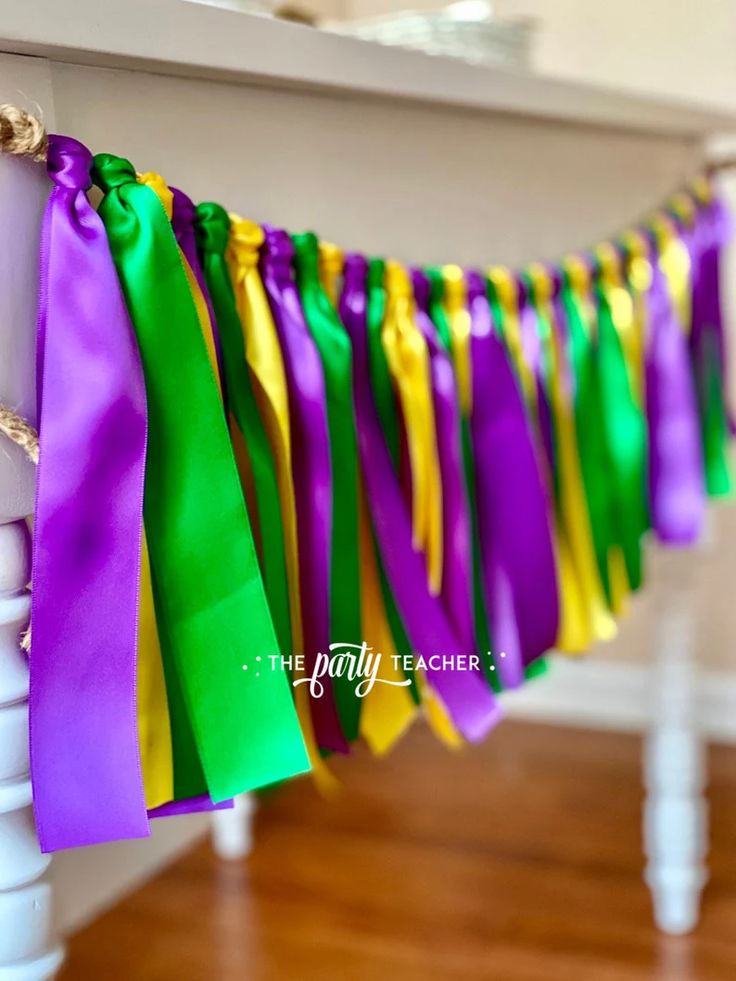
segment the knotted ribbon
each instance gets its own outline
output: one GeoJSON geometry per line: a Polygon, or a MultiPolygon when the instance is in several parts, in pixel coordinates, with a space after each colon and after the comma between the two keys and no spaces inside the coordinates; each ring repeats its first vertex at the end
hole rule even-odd
{"type": "Polygon", "coordinates": [[[648,522],[646,503],[647,491],[646,462],[647,458],[646,429],[642,406],[638,403],[635,381],[639,374],[638,366],[627,363],[624,347],[627,335],[632,331],[634,312],[632,299],[623,282],[620,255],[612,248],[600,248],[597,253],[596,295],[598,302],[598,353],[604,423],[609,454],[609,475],[613,489],[617,539],[621,547],[630,589],[634,591],[641,585],[642,575],[641,539],[648,522]]]}
{"type": "Polygon", "coordinates": [[[87,201],[92,155],[82,144],[66,136],[49,137],[48,168],[53,185],[43,221],[37,356],[40,441],[33,554],[32,651],[30,662],[30,717],[31,763],[36,823],[43,852],[149,834],[136,728],[136,632],[141,552],[143,482],[146,445],[146,402],[141,365],[102,222],[87,201]]]}
{"type": "MultiPolygon", "coordinates": [[[[599,365],[595,347],[597,325],[596,312],[591,294],[592,284],[590,265],[584,258],[571,257],[566,261],[561,287],[560,300],[569,334],[571,367],[574,380],[573,407],[580,464],[598,572],[611,612],[618,613],[621,600],[617,595],[614,601],[614,585],[611,581],[611,555],[616,543],[614,532],[613,501],[609,476],[608,452],[603,412],[599,365]]],[[[627,581],[624,593],[629,591],[627,581]]]]}
{"type": "MultiPolygon", "coordinates": [[[[467,292],[464,274],[460,267],[447,265],[443,268],[431,267],[426,271],[430,281],[429,312],[443,348],[452,355],[456,376],[466,380],[460,400],[462,442],[465,486],[471,522],[474,624],[477,650],[491,652],[491,642],[485,598],[478,526],[477,505],[475,491],[475,466],[469,420],[472,409],[472,378],[470,340],[470,318],[466,303],[467,292]]],[[[487,680],[496,691],[502,688],[495,666],[487,656],[481,655],[481,664],[487,680]]]]}
{"type": "MultiPolygon", "coordinates": [[[[358,509],[358,464],[352,390],[353,370],[350,340],[319,277],[319,260],[321,255],[330,273],[337,275],[338,263],[334,246],[327,246],[320,252],[316,235],[308,232],[291,237],[295,248],[295,273],[306,322],[321,359],[325,385],[332,466],[332,539],[330,589],[330,639],[333,644],[360,645],[362,638],[360,568],[358,509]]],[[[361,703],[355,692],[355,683],[345,674],[333,678],[333,688],[343,734],[350,743],[358,736],[361,703]]],[[[341,647],[333,650],[333,657],[340,657],[341,647]]],[[[334,292],[334,276],[330,280],[334,292]]]]}
{"type": "MultiPolygon", "coordinates": [[[[288,388],[279,338],[259,271],[259,253],[264,241],[264,233],[260,225],[232,213],[229,217],[229,237],[225,255],[245,346],[245,356],[253,392],[273,456],[283,530],[292,644],[285,652],[303,656],[304,651],[299,572],[298,534],[291,437],[288,388]]],[[[315,780],[323,791],[332,792],[336,782],[323,763],[316,741],[310,712],[309,695],[304,685],[297,685],[294,691],[295,705],[315,780]]],[[[305,673],[295,661],[291,679],[298,681],[305,673]]],[[[199,216],[205,219],[208,206],[204,205],[199,216]]],[[[215,227],[209,226],[209,233],[216,235],[215,227]]],[[[221,215],[218,224],[222,228],[221,215]]]]}
{"type": "Polygon", "coordinates": [[[223,351],[219,333],[219,327],[213,302],[198,253],[195,226],[196,209],[190,197],[178,188],[171,186],[172,202],[171,223],[180,249],[192,273],[207,309],[209,329],[215,354],[215,370],[221,385],[224,379],[223,351]]]}
{"type": "Polygon", "coordinates": [[[698,417],[696,395],[685,335],[677,321],[662,271],[643,239],[640,250],[631,256],[629,279],[637,279],[637,287],[643,294],[646,313],[645,348],[645,390],[648,433],[648,479],[650,510],[653,528],[660,540],[666,544],[683,545],[696,543],[703,525],[706,503],[702,446],[697,423],[698,417]]]}
{"type": "Polygon", "coordinates": [[[731,238],[730,218],[721,201],[711,191],[708,203],[698,211],[692,234],[692,327],[690,335],[690,349],[700,413],[707,489],[710,496],[723,496],[732,493],[733,483],[729,455],[730,427],[725,388],[726,380],[725,340],[720,285],[720,270],[722,251],[731,238]]]}
{"type": "Polygon", "coordinates": [[[219,204],[203,203],[196,208],[196,237],[202,257],[203,274],[211,297],[220,337],[225,384],[231,417],[246,445],[252,471],[262,549],[261,563],[265,589],[281,652],[292,653],[292,640],[284,532],[279,500],[279,490],[273,453],[255,396],[246,357],[244,338],[226,258],[230,229],[230,218],[219,204]]]}
{"type": "MultiPolygon", "coordinates": [[[[261,256],[261,269],[264,285],[280,340],[289,392],[299,545],[299,567],[305,661],[309,673],[313,672],[319,654],[329,656],[330,634],[330,576],[332,548],[332,472],[324,375],[319,354],[305,321],[291,265],[295,250],[287,234],[271,226],[264,226],[265,240],[261,256]]],[[[321,749],[347,753],[349,748],[342,732],[329,677],[324,677],[324,695],[312,698],[311,706],[316,738],[321,749]]]]}
{"type": "Polygon", "coordinates": [[[474,628],[471,529],[468,499],[465,484],[461,437],[460,407],[453,365],[447,353],[440,345],[436,329],[428,313],[430,286],[429,278],[420,270],[414,269],[411,273],[416,308],[415,322],[425,341],[428,350],[442,496],[443,563],[441,597],[456,636],[466,652],[474,652],[477,648],[474,628]]]}
{"type": "Polygon", "coordinates": [[[496,663],[505,688],[522,684],[525,666],[554,646],[558,625],[557,583],[547,495],[522,398],[504,348],[495,331],[484,280],[477,272],[467,272],[467,303],[471,318],[471,408],[470,426],[474,452],[478,524],[486,594],[496,663]]]}
{"type": "Polygon", "coordinates": [[[141,349],[149,408],[149,449],[146,478],[145,508],[159,625],[163,625],[190,716],[210,794],[215,801],[307,770],[308,763],[286,676],[279,662],[268,663],[278,652],[220,399],[188,281],[166,212],[152,189],[136,182],[132,164],[109,154],[95,157],[96,180],[105,194],[100,209],[141,349]],[[180,409],[183,396],[190,411],[180,409]]]}
{"type": "Polygon", "coordinates": [[[415,305],[408,273],[399,263],[391,261],[386,265],[386,310],[382,333],[382,339],[393,381],[401,406],[406,433],[411,471],[411,494],[415,548],[422,550],[426,555],[428,581],[433,594],[438,595],[441,589],[443,560],[442,505],[442,490],[427,345],[414,320],[415,305]]]}

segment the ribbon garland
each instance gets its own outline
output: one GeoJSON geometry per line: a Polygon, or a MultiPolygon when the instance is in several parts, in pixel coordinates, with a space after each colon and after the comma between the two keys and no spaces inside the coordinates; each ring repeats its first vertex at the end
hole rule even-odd
{"type": "Polygon", "coordinates": [[[393,261],[343,254],[337,245],[242,220],[213,203],[195,206],[185,193],[109,154],[95,157],[92,175],[104,194],[97,215],[87,202],[92,155],[70,138],[50,137],[47,160],[53,186],[43,226],[38,341],[39,462],[34,547],[31,760],[37,823],[44,850],[148,834],[148,818],[227,805],[231,796],[311,769],[323,789],[335,785],[321,758],[363,737],[377,754],[388,751],[422,708],[435,733],[450,746],[482,738],[502,715],[496,691],[520,686],[554,645],[575,654],[615,633],[614,619],[643,580],[643,541],[650,527],[665,544],[690,545],[703,527],[706,496],[730,492],[725,342],[718,263],[729,231],[723,209],[709,185],[699,180],[638,230],[552,268],[534,265],[522,271],[406,268],[393,261]],[[361,646],[382,656],[364,699],[349,672],[361,646]]]}

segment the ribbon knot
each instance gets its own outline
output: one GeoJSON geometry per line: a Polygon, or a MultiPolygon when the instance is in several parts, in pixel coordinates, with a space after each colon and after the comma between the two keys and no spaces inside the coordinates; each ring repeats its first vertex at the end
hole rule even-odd
{"type": "Polygon", "coordinates": [[[443,268],[444,290],[445,301],[449,312],[454,313],[464,308],[466,300],[466,286],[464,273],[461,267],[457,265],[445,265],[443,268]]]}
{"type": "Polygon", "coordinates": [[[92,172],[92,178],[95,184],[105,193],[127,184],[136,183],[136,172],[131,162],[124,158],[112,154],[102,153],[95,156],[92,172]]]}
{"type": "Polygon", "coordinates": [[[588,293],[590,289],[591,279],[591,271],[590,266],[582,257],[576,256],[571,256],[566,260],[564,269],[567,280],[571,288],[578,297],[588,293]]]}
{"type": "Polygon", "coordinates": [[[344,260],[344,255],[341,249],[334,243],[323,241],[318,243],[318,273],[323,286],[332,303],[337,304],[337,285],[338,279],[343,270],[344,260]]]}
{"type": "Polygon", "coordinates": [[[258,253],[265,241],[265,233],[263,228],[257,224],[234,213],[229,213],[231,242],[239,251],[245,260],[252,255],[257,262],[258,253]]]}
{"type": "Polygon", "coordinates": [[[507,268],[498,266],[490,269],[488,273],[488,277],[494,289],[498,301],[506,311],[513,310],[521,306],[519,295],[518,283],[507,268]]]}
{"type": "Polygon", "coordinates": [[[476,270],[469,269],[466,274],[467,303],[469,307],[474,300],[480,297],[486,296],[485,282],[482,273],[476,270]]]}
{"type": "Polygon", "coordinates": [[[320,247],[317,237],[312,231],[293,235],[292,240],[296,253],[299,259],[299,271],[302,276],[319,281],[319,264],[321,260],[320,247]]]}
{"type": "MultiPolygon", "coordinates": [[[[385,287],[385,262],[381,259],[375,258],[368,261],[367,268],[367,280],[365,285],[368,290],[383,290],[385,287]]],[[[350,264],[353,269],[358,269],[358,260],[363,258],[356,254],[353,256],[349,256],[345,261],[344,274],[347,278],[348,260],[350,260],[350,264]]]]}
{"type": "Polygon", "coordinates": [[[172,186],[170,189],[172,196],[172,223],[183,230],[188,230],[193,228],[195,219],[196,211],[194,204],[190,197],[178,188],[172,186]]]}
{"type": "Polygon", "coordinates": [[[198,245],[203,253],[209,254],[224,255],[230,242],[231,221],[227,211],[219,204],[212,202],[204,202],[196,206],[195,213],[194,226],[198,245]]]}
{"type": "Polygon", "coordinates": [[[47,165],[49,177],[57,186],[72,190],[85,190],[91,186],[91,171],[93,156],[87,147],[73,138],[53,134],[49,136],[47,165]]]}
{"type": "Polygon", "coordinates": [[[386,263],[385,270],[385,284],[388,291],[395,299],[412,299],[412,293],[411,283],[406,269],[398,262],[391,260],[386,263]]]}
{"type": "Polygon", "coordinates": [[[169,220],[171,222],[173,218],[174,195],[164,179],[160,174],[153,172],[147,172],[137,175],[137,179],[139,183],[152,189],[156,194],[163,206],[169,220]]]}
{"type": "Polygon", "coordinates": [[[421,269],[412,269],[411,274],[414,295],[416,303],[419,309],[427,314],[429,304],[431,285],[428,277],[421,269]]]}
{"type": "Polygon", "coordinates": [[[343,268],[344,286],[352,288],[363,287],[367,282],[369,286],[383,285],[383,268],[378,264],[369,264],[364,256],[355,253],[346,256],[343,268]]]}
{"type": "Polygon", "coordinates": [[[426,270],[430,285],[429,301],[432,306],[442,303],[445,295],[445,284],[443,276],[442,269],[438,267],[431,267],[426,270]]]}
{"type": "Polygon", "coordinates": [[[555,297],[555,284],[547,268],[543,265],[539,263],[534,263],[528,269],[528,281],[535,300],[539,303],[548,303],[555,297]]]}

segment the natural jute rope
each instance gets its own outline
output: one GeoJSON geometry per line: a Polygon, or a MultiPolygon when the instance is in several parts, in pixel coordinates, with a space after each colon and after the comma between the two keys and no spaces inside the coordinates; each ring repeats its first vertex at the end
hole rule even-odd
{"type": "Polygon", "coordinates": [[[9,104],[0,104],[0,152],[17,155],[28,156],[39,162],[45,161],[47,157],[48,141],[46,130],[42,122],[30,113],[9,104]]]}

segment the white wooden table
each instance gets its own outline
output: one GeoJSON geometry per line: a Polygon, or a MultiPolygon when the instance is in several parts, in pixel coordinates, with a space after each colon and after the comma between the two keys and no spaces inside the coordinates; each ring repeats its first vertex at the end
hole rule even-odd
{"type": "MultiPolygon", "coordinates": [[[[234,210],[295,229],[312,228],[347,247],[421,263],[453,261],[470,265],[550,258],[609,234],[656,203],[699,166],[707,137],[736,127],[733,117],[705,109],[438,59],[180,0],[132,0],[102,8],[96,0],[22,3],[0,2],[0,100],[39,109],[51,131],[68,132],[99,150],[127,155],[142,170],[157,170],[196,199],[218,199],[234,210]]],[[[27,670],[15,640],[28,611],[28,540],[22,518],[32,510],[33,473],[18,451],[3,445],[0,455],[0,981],[36,981],[53,975],[61,957],[52,933],[51,893],[32,827],[27,752],[27,670]]],[[[647,756],[647,829],[648,874],[662,927],[679,930],[694,921],[705,830],[700,753],[691,720],[687,625],[673,626],[673,618],[663,620],[663,695],[647,756]]],[[[44,192],[42,176],[29,165],[0,159],[0,330],[4,347],[0,365],[0,399],[34,419],[33,350],[37,233],[44,192]]],[[[173,853],[173,830],[157,828],[153,842],[59,858],[59,897],[64,925],[77,923],[131,884],[130,867],[142,875],[173,853]],[[70,899],[69,881],[85,882],[92,862],[104,882],[70,899]]],[[[247,808],[217,825],[220,848],[233,855],[247,846],[247,808]]],[[[204,828],[199,818],[178,841],[179,847],[204,828]]],[[[673,592],[673,617],[684,615],[673,592]]]]}

